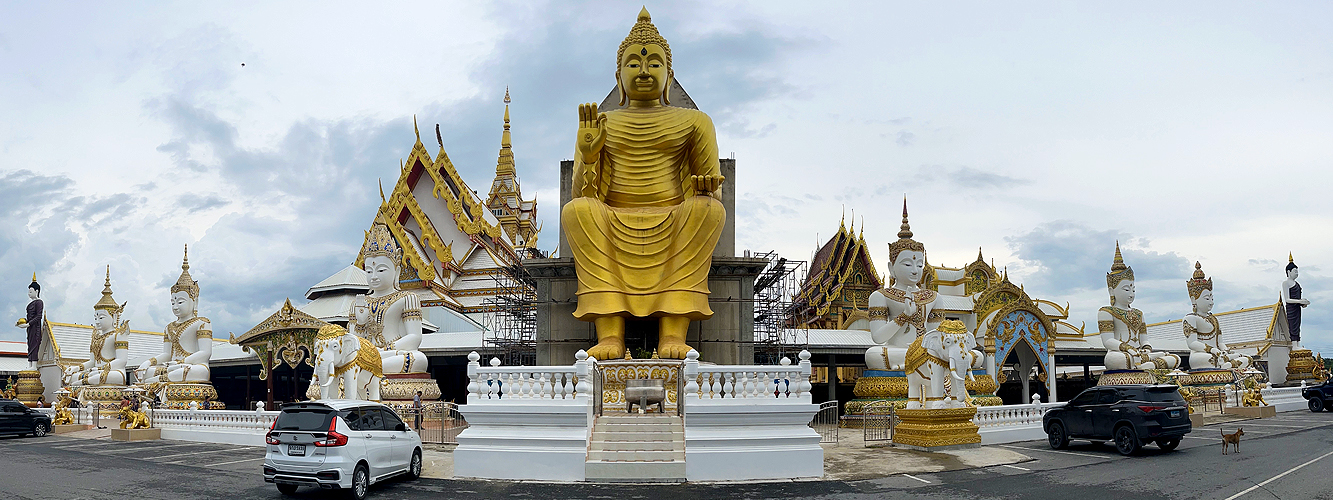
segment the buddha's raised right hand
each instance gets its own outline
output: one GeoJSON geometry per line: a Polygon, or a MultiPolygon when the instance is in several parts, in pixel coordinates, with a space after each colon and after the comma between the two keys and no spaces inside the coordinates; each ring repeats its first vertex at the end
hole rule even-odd
{"type": "Polygon", "coordinates": [[[595,103],[579,104],[579,128],[576,141],[578,149],[585,164],[596,164],[605,143],[607,132],[605,124],[607,119],[605,113],[599,113],[595,103]]]}

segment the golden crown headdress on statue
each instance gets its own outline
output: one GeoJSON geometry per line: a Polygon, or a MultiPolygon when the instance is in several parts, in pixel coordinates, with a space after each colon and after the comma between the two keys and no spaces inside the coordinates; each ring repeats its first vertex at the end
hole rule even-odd
{"type": "Polygon", "coordinates": [[[913,234],[908,221],[908,215],[906,198],[904,199],[903,206],[902,221],[898,235],[899,239],[889,245],[890,249],[890,258],[889,265],[892,266],[896,261],[897,256],[903,251],[908,250],[925,253],[925,249],[923,244],[912,239],[913,234]]]}
{"type": "Polygon", "coordinates": [[[170,291],[171,295],[182,291],[186,292],[192,301],[197,301],[199,296],[199,287],[197,281],[194,281],[189,273],[188,252],[188,245],[185,246],[182,268],[182,272],[176,283],[171,287],[170,291]]]}
{"type": "Polygon", "coordinates": [[[945,320],[935,329],[943,333],[956,334],[963,334],[967,333],[967,327],[961,320],[945,320]]]}
{"type": "Polygon", "coordinates": [[[377,256],[387,256],[397,265],[401,267],[403,252],[401,248],[386,225],[381,223],[375,223],[370,230],[366,232],[365,240],[361,252],[361,260],[377,256]]]}
{"type": "Polygon", "coordinates": [[[109,279],[109,264],[106,270],[106,275],[103,293],[99,301],[92,307],[96,310],[105,310],[113,317],[119,317],[126,304],[117,304],[112,295],[111,285],[109,279]]]}
{"type": "Polygon", "coordinates": [[[1196,261],[1194,271],[1191,279],[1187,281],[1187,287],[1189,295],[1192,299],[1198,299],[1203,290],[1213,291],[1213,282],[1211,278],[1205,278],[1205,274],[1201,269],[1201,264],[1196,261]]]}
{"type": "Polygon", "coordinates": [[[316,339],[321,341],[326,340],[336,339],[346,335],[347,331],[345,328],[334,324],[329,324],[319,328],[316,339]]]}
{"type": "Polygon", "coordinates": [[[1134,274],[1132,268],[1125,264],[1117,241],[1112,265],[1109,272],[1106,276],[1106,280],[1108,288],[1115,288],[1122,280],[1134,280],[1134,274]]]}

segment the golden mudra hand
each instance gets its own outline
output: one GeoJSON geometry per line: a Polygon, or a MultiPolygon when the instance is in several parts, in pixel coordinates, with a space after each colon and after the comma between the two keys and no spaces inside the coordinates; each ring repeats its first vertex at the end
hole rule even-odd
{"type": "Polygon", "coordinates": [[[712,193],[717,191],[724,180],[724,175],[693,175],[694,186],[697,194],[703,195],[712,193]]]}
{"type": "Polygon", "coordinates": [[[576,142],[584,163],[595,163],[599,157],[605,143],[607,132],[605,124],[607,119],[605,113],[599,113],[595,103],[579,104],[579,128],[576,142]]]}

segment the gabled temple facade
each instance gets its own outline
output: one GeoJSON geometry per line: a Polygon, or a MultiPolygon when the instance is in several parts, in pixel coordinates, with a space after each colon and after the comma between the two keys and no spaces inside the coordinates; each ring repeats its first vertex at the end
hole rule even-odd
{"type": "MultiPolygon", "coordinates": [[[[444,149],[437,129],[440,150],[433,156],[425,148],[417,128],[416,141],[401,168],[398,180],[387,193],[381,188],[382,203],[367,228],[376,223],[384,223],[404,250],[403,265],[399,280],[401,289],[417,292],[427,320],[443,330],[465,318],[476,326],[487,309],[487,300],[498,292],[495,277],[502,267],[517,264],[520,258],[502,223],[460,176],[444,149]],[[449,311],[431,314],[440,308],[449,311]]],[[[307,296],[312,302],[300,308],[326,321],[346,321],[345,307],[353,294],[364,292],[356,274],[364,257],[359,255],[351,263],[352,268],[338,271],[325,282],[337,281],[340,286],[317,284],[307,296]]],[[[523,240],[535,242],[534,232],[523,240]]],[[[535,217],[535,202],[529,214],[535,217]]],[[[504,144],[509,144],[506,130],[504,144]]],[[[509,169],[512,173],[511,154],[509,169]]]]}
{"type": "Polygon", "coordinates": [[[536,250],[536,244],[540,227],[535,225],[537,213],[537,200],[523,200],[512,149],[510,128],[509,105],[511,99],[506,88],[504,122],[500,150],[498,156],[495,175],[485,206],[499,222],[504,236],[512,247],[521,255],[540,255],[536,250]]]}
{"type": "Polygon", "coordinates": [[[856,234],[854,225],[850,231],[842,222],[839,229],[813,256],[809,273],[794,300],[794,306],[805,310],[796,317],[809,318],[805,328],[844,330],[853,329],[869,329],[868,300],[871,293],[881,288],[882,284],[868,250],[863,235],[856,234]]]}

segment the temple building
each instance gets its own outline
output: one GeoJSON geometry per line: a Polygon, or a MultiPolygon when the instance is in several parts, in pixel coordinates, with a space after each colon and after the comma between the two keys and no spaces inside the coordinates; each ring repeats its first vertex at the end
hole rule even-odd
{"type": "Polygon", "coordinates": [[[804,326],[808,328],[837,330],[868,329],[867,301],[871,293],[883,286],[862,233],[857,235],[853,221],[852,229],[848,230],[845,223],[841,223],[837,233],[816,251],[810,263],[809,272],[793,302],[795,307],[801,309],[796,317],[807,318],[804,326]]]}
{"type": "Polygon", "coordinates": [[[485,205],[493,216],[497,218],[510,245],[522,255],[542,256],[536,246],[540,226],[536,225],[537,207],[536,199],[530,200],[523,199],[511,144],[509,105],[511,101],[508,89],[506,89],[504,122],[500,149],[497,161],[495,176],[485,205]]]}

